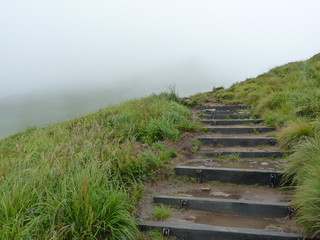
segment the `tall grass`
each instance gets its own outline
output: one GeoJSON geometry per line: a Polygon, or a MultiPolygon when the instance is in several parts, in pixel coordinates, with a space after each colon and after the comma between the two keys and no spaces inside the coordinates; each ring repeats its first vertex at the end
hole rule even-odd
{"type": "Polygon", "coordinates": [[[193,129],[195,125],[189,120],[190,112],[177,102],[177,97],[174,93],[170,92],[130,101],[114,106],[103,109],[93,114],[66,122],[55,124],[42,129],[33,128],[4,139],[0,141],[0,239],[132,239],[136,239],[138,232],[133,214],[134,206],[141,194],[141,183],[154,175],[158,169],[167,163],[169,155],[166,148],[158,148],[154,143],[161,140],[168,139],[176,140],[182,131],[193,129]]]}
{"type": "MultiPolygon", "coordinates": [[[[297,208],[296,221],[304,226],[306,231],[310,232],[320,236],[320,186],[319,182],[320,178],[319,170],[320,162],[320,94],[320,53],[307,60],[303,61],[290,63],[272,69],[268,72],[242,82],[235,84],[228,89],[220,88],[215,88],[211,94],[210,98],[234,104],[236,103],[249,104],[253,107],[251,111],[253,115],[258,115],[265,120],[265,123],[271,126],[282,127],[278,135],[281,146],[295,153],[288,157],[285,167],[287,178],[293,177],[293,183],[296,184],[296,193],[294,197],[294,202],[297,208]]],[[[197,94],[194,99],[200,100],[205,95],[197,94]]]]}
{"type": "Polygon", "coordinates": [[[299,143],[304,141],[307,138],[315,135],[315,130],[314,126],[310,120],[306,119],[297,118],[296,120],[288,122],[287,126],[283,129],[279,137],[279,139],[283,147],[288,148],[293,148],[298,145],[299,145],[299,143]]]}

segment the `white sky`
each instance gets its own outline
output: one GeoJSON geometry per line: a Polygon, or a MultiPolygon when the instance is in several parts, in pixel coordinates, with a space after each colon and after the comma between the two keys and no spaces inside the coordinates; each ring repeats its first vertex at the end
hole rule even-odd
{"type": "Polygon", "coordinates": [[[75,88],[84,89],[89,86],[108,88],[118,87],[122,84],[138,88],[150,92],[164,88],[173,83],[182,95],[211,90],[213,86],[226,86],[264,72],[273,67],[290,61],[303,60],[320,52],[320,0],[158,0],[11,0],[0,0],[0,97],[53,87],[58,88],[75,88]]]}

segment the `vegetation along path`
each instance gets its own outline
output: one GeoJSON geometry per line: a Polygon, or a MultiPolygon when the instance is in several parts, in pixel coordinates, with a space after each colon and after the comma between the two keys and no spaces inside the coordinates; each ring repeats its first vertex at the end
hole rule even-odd
{"type": "Polygon", "coordinates": [[[320,236],[320,143],[320,53],[305,61],[294,62],[275,68],[254,78],[235,84],[228,89],[214,88],[212,92],[199,93],[183,101],[188,104],[201,106],[197,112],[206,131],[195,137],[194,144],[199,150],[184,162],[174,167],[176,176],[168,180],[164,186],[150,187],[148,192],[154,195],[143,202],[145,209],[141,214],[140,228],[144,230],[157,229],[166,237],[175,236],[182,239],[315,239],[320,236]],[[241,105],[247,103],[250,107],[241,105]],[[259,115],[263,120],[257,119],[259,115]]]}
{"type": "Polygon", "coordinates": [[[170,188],[160,189],[159,193],[153,196],[154,203],[158,205],[155,210],[148,212],[152,207],[144,207],[145,211],[140,214],[144,221],[140,225],[141,230],[160,229],[164,237],[175,236],[182,239],[294,239],[301,239],[305,237],[300,230],[290,219],[294,213],[294,209],[291,205],[291,192],[279,188],[283,172],[278,170],[283,161],[281,157],[285,156],[277,144],[277,139],[271,136],[275,128],[265,127],[262,120],[249,118],[249,107],[238,105],[233,106],[220,105],[216,106],[201,106],[200,111],[201,122],[207,124],[204,128],[205,134],[196,137],[195,143],[202,147],[189,159],[175,167],[175,174],[181,176],[188,176],[183,180],[170,188]],[[166,210],[168,215],[165,221],[154,221],[154,219],[165,218],[166,210]]]}
{"type": "Polygon", "coordinates": [[[305,61],[290,63],[273,69],[257,77],[237,83],[226,89],[220,87],[206,93],[200,93],[182,100],[172,91],[132,100],[102,109],[95,113],[65,122],[56,123],[43,128],[31,127],[24,131],[0,140],[0,239],[17,240],[23,239],[48,240],[98,240],[105,239],[112,240],[209,239],[283,239],[317,239],[320,234],[320,53],[305,61]]]}

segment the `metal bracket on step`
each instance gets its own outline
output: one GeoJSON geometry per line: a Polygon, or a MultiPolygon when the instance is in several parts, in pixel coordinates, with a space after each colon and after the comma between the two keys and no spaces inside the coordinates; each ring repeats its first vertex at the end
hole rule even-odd
{"type": "Polygon", "coordinates": [[[257,132],[261,133],[263,130],[262,128],[256,128],[257,132]]]}
{"type": "Polygon", "coordinates": [[[163,237],[169,237],[170,235],[170,229],[168,228],[164,228],[163,227],[162,232],[163,237]]]}
{"type": "Polygon", "coordinates": [[[197,169],[196,172],[196,181],[199,183],[203,182],[202,181],[202,169],[197,169]]]}
{"type": "Polygon", "coordinates": [[[180,199],[180,204],[181,208],[183,208],[187,206],[188,202],[187,200],[183,199],[181,201],[180,199]]]}
{"type": "Polygon", "coordinates": [[[259,120],[258,119],[254,119],[253,122],[255,123],[259,123],[259,120]]]}
{"type": "Polygon", "coordinates": [[[270,139],[269,140],[269,144],[271,145],[275,145],[277,141],[275,140],[277,139],[272,138],[270,139]]]}
{"type": "Polygon", "coordinates": [[[273,153],[273,157],[276,158],[280,157],[279,156],[279,154],[277,153],[273,153]]]}
{"type": "Polygon", "coordinates": [[[296,210],[294,207],[290,207],[288,208],[289,212],[289,220],[290,218],[290,221],[295,213],[295,209],[296,210]]]}
{"type": "Polygon", "coordinates": [[[213,120],[212,123],[212,125],[217,125],[217,124],[216,120],[213,120]]]}
{"type": "Polygon", "coordinates": [[[216,146],[218,143],[218,139],[216,138],[212,138],[212,142],[213,146],[216,146]]]}
{"type": "Polygon", "coordinates": [[[274,188],[276,183],[276,178],[277,178],[276,174],[270,174],[270,182],[269,186],[270,188],[274,188]]]}

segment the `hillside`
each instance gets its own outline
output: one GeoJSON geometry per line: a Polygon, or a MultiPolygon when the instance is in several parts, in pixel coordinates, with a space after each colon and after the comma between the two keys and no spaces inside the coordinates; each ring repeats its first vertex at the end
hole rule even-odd
{"type": "Polygon", "coordinates": [[[163,169],[169,168],[170,159],[177,155],[176,151],[162,142],[166,140],[177,141],[183,132],[196,130],[199,126],[193,121],[192,112],[185,105],[191,106],[221,102],[225,104],[247,104],[252,106],[251,111],[253,115],[259,115],[267,125],[278,127],[277,136],[283,149],[294,153],[286,157],[285,171],[287,179],[294,182],[294,204],[297,209],[294,218],[308,232],[318,236],[320,232],[320,118],[320,53],[306,61],[294,62],[273,69],[257,77],[235,84],[227,89],[215,88],[210,92],[197,94],[182,100],[172,91],[143,98],[136,99],[102,109],[95,113],[69,121],[57,123],[43,128],[31,127],[25,131],[0,140],[0,239],[138,239],[140,234],[136,224],[135,214],[137,203],[144,191],[143,182],[156,179],[164,173],[163,169]]]}
{"type": "Polygon", "coordinates": [[[212,92],[202,93],[197,94],[184,100],[189,105],[221,101],[228,104],[238,104],[236,103],[249,104],[252,106],[252,114],[259,116],[270,126],[280,127],[280,131],[277,135],[282,146],[286,150],[294,152],[288,156],[284,169],[288,178],[293,179],[295,193],[294,198],[294,204],[296,208],[295,220],[304,227],[306,232],[311,232],[316,235],[320,233],[320,125],[320,53],[307,60],[289,63],[272,69],[268,72],[236,84],[227,89],[221,88],[214,88],[212,92]]]}
{"type": "Polygon", "coordinates": [[[30,128],[25,131],[4,139],[0,140],[0,239],[136,239],[139,232],[133,214],[136,203],[143,191],[142,182],[155,176],[159,168],[165,166],[171,156],[175,156],[175,152],[158,142],[167,139],[176,140],[182,131],[193,129],[195,125],[189,120],[191,114],[189,110],[178,103],[179,99],[174,92],[170,92],[130,101],[103,109],[93,114],[69,121],[59,123],[43,128],[30,128]]]}

